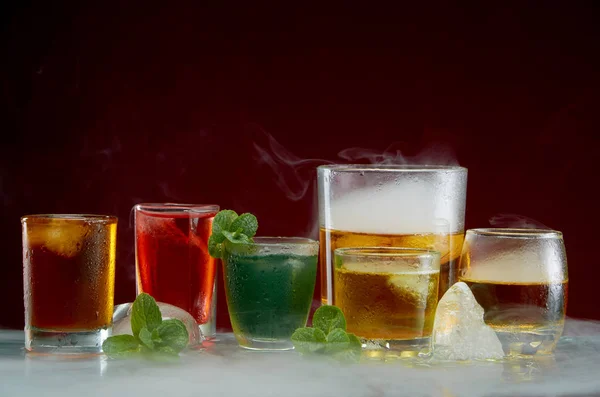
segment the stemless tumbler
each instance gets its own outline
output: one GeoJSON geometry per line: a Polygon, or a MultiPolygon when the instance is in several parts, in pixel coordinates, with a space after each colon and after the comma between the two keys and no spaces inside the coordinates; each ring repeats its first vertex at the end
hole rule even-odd
{"type": "Polygon", "coordinates": [[[228,309],[234,333],[241,347],[258,350],[286,350],[294,348],[290,338],[295,330],[306,325],[312,300],[316,278],[318,241],[302,238],[268,237],[254,237],[254,243],[246,244],[227,244],[223,259],[225,289],[228,309]]]}
{"type": "Polygon", "coordinates": [[[456,281],[456,261],[460,254],[464,235],[464,226],[467,174],[467,168],[455,166],[364,165],[328,165],[318,167],[319,212],[320,226],[320,258],[321,300],[323,304],[335,304],[335,287],[333,283],[333,257],[335,248],[352,247],[397,247],[431,249],[441,252],[441,259],[439,297],[456,281]]]}
{"type": "Polygon", "coordinates": [[[112,216],[72,214],[50,214],[46,215],[29,215],[21,218],[23,247],[25,324],[25,347],[27,351],[42,353],[99,353],[104,340],[108,335],[112,324],[114,288],[117,218],[112,216]]]}
{"type": "Polygon", "coordinates": [[[216,260],[208,254],[208,240],[211,234],[213,218],[219,210],[218,205],[201,205],[166,203],[158,204],[139,204],[134,207],[135,221],[135,233],[137,292],[150,294],[159,302],[167,303],[185,310],[195,318],[205,338],[214,338],[216,334],[216,260]]]}
{"type": "Polygon", "coordinates": [[[495,330],[507,355],[528,355],[552,353],[563,330],[567,303],[568,283],[567,262],[562,233],[552,230],[488,228],[486,229],[471,229],[467,231],[459,266],[459,280],[469,285],[475,297],[484,310],[484,321],[495,330]]]}
{"type": "Polygon", "coordinates": [[[424,348],[428,348],[437,305],[440,271],[440,252],[430,250],[382,247],[370,248],[340,248],[335,250],[334,288],[336,305],[342,310],[346,318],[348,331],[358,336],[363,342],[389,349],[417,354],[424,348]]]}

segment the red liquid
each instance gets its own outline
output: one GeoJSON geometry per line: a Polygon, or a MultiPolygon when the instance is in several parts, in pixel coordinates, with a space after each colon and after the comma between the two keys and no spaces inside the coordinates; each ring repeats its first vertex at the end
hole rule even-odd
{"type": "Polygon", "coordinates": [[[209,321],[215,275],[215,259],[209,255],[207,245],[211,232],[213,219],[217,212],[202,214],[190,214],[182,212],[172,213],[159,213],[148,211],[136,210],[136,261],[138,293],[145,292],[154,297],[157,301],[177,306],[189,312],[200,325],[209,321]]]}

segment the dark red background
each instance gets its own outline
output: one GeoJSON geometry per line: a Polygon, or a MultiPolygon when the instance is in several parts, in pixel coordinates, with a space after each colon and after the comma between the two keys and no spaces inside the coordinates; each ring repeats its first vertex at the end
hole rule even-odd
{"type": "MultiPolygon", "coordinates": [[[[2,145],[0,156],[2,271],[0,278],[1,326],[23,327],[20,215],[35,213],[102,213],[119,215],[116,304],[135,299],[133,237],[129,219],[131,206],[140,202],[180,202],[213,203],[242,212],[251,211],[259,217],[261,235],[315,235],[314,165],[328,161],[342,161],[337,153],[349,147],[363,147],[380,154],[391,144],[409,158],[426,151],[434,163],[452,158],[469,169],[466,228],[487,226],[490,217],[499,213],[521,214],[565,233],[570,275],[569,316],[600,319],[598,297],[598,200],[595,192],[598,179],[598,110],[600,103],[597,54],[600,34],[592,1],[558,5],[549,2],[456,8],[444,3],[424,7],[384,9],[368,2],[355,9],[343,7],[240,7],[236,2],[186,6],[139,4],[90,6],[57,2],[7,3],[2,12],[2,145]],[[268,133],[284,148],[271,147],[268,133]],[[267,151],[261,159],[255,144],[267,151]],[[307,163],[295,162],[302,159],[322,159],[307,163]]],[[[220,325],[227,326],[222,295],[220,325]]]]}

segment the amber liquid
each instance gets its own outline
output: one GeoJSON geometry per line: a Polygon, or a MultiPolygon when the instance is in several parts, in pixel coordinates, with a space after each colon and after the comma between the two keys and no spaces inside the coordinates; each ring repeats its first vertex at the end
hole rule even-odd
{"type": "Polygon", "coordinates": [[[469,285],[476,299],[485,311],[484,318],[485,322],[496,331],[507,353],[514,352],[518,354],[542,354],[551,352],[563,332],[568,292],[568,280],[561,282],[519,283],[477,280],[462,277],[459,279],[469,285]]]}
{"type": "Polygon", "coordinates": [[[332,300],[335,294],[332,276],[333,272],[333,253],[336,248],[349,247],[400,247],[434,249],[441,253],[438,298],[440,299],[450,286],[457,281],[457,260],[460,255],[464,239],[463,231],[452,234],[415,234],[407,235],[373,234],[331,230],[320,228],[320,264],[321,298],[322,304],[333,304],[332,300]]]}
{"type": "Polygon", "coordinates": [[[25,291],[24,290],[26,326],[42,330],[55,331],[88,331],[109,327],[112,323],[114,287],[116,222],[99,224],[76,220],[57,219],[38,223],[32,220],[28,221],[23,243],[25,291]]]}
{"type": "Polygon", "coordinates": [[[337,267],[334,271],[334,304],[342,310],[346,318],[348,331],[364,339],[402,340],[426,337],[431,335],[434,317],[438,299],[438,292],[439,272],[387,273],[370,273],[362,271],[355,271],[337,267]]]}
{"type": "Polygon", "coordinates": [[[136,213],[136,259],[138,292],[148,293],[158,301],[170,304],[185,310],[195,318],[198,324],[204,324],[209,321],[216,269],[215,259],[209,255],[207,245],[211,232],[213,219],[216,213],[198,214],[193,221],[188,213],[165,214],[147,213],[141,210],[136,213]]]}

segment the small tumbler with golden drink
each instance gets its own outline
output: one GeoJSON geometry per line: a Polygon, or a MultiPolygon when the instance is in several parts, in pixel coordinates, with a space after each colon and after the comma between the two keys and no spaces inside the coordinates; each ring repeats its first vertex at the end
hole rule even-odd
{"type": "Polygon", "coordinates": [[[440,255],[437,251],[418,249],[381,247],[377,248],[341,248],[335,250],[334,277],[335,304],[342,310],[346,318],[348,331],[354,333],[365,343],[394,350],[411,351],[415,355],[428,346],[432,330],[438,297],[440,270],[440,255]]]}

